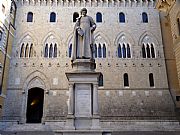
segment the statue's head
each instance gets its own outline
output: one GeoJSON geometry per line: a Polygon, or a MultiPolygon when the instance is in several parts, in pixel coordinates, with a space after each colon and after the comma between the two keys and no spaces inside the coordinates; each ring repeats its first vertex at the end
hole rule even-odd
{"type": "Polygon", "coordinates": [[[81,11],[81,15],[86,15],[87,13],[87,9],[86,8],[82,8],[81,11]]]}

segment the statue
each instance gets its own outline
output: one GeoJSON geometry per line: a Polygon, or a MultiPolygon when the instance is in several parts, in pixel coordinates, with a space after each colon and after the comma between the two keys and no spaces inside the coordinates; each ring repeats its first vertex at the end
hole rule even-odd
{"type": "Polygon", "coordinates": [[[74,38],[72,50],[72,61],[76,59],[93,59],[93,42],[94,40],[93,33],[96,28],[96,25],[92,17],[88,16],[87,15],[87,10],[88,9],[84,8],[82,9],[81,10],[81,16],[79,18],[78,17],[74,28],[74,32],[73,38],[74,38]]]}

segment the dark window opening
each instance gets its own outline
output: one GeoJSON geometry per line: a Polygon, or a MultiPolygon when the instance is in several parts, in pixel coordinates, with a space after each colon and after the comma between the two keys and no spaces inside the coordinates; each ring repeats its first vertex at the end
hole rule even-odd
{"type": "Polygon", "coordinates": [[[144,44],[143,43],[142,50],[142,54],[143,58],[146,58],[146,52],[144,44]]]}
{"type": "Polygon", "coordinates": [[[155,58],[155,51],[153,45],[151,43],[151,54],[152,58],[155,58]]]}
{"type": "Polygon", "coordinates": [[[46,44],[45,49],[44,57],[48,57],[48,44],[46,44]]]}
{"type": "Polygon", "coordinates": [[[104,43],[103,46],[103,58],[106,58],[106,47],[104,43]]]}
{"type": "Polygon", "coordinates": [[[71,57],[72,53],[72,44],[70,44],[69,49],[69,59],[71,57]]]}
{"type": "Polygon", "coordinates": [[[50,22],[56,22],[56,15],[53,11],[50,15],[50,22]]]}
{"type": "Polygon", "coordinates": [[[27,17],[27,22],[33,22],[33,13],[32,12],[28,12],[27,17]]]}
{"type": "Polygon", "coordinates": [[[150,50],[149,45],[147,45],[146,50],[147,54],[147,58],[148,58],[152,57],[150,55],[150,50]]]}
{"type": "Polygon", "coordinates": [[[118,58],[122,58],[121,47],[120,43],[118,46],[118,58]]]}
{"type": "Polygon", "coordinates": [[[180,18],[178,18],[177,20],[178,30],[180,36],[180,18]]]}
{"type": "Polygon", "coordinates": [[[142,15],[143,24],[144,23],[148,23],[148,17],[147,13],[143,12],[142,15]]]}
{"type": "Polygon", "coordinates": [[[94,48],[96,49],[94,49],[95,57],[96,59],[97,57],[97,46],[96,43],[94,48]]]}
{"type": "Polygon", "coordinates": [[[26,119],[27,121],[25,122],[30,123],[41,123],[41,121],[43,114],[43,110],[44,94],[44,90],[39,88],[33,88],[29,90],[28,93],[27,106],[26,119]]]}
{"type": "Polygon", "coordinates": [[[122,51],[123,55],[123,58],[126,58],[126,48],[124,44],[123,45],[122,51]]]}
{"type": "Polygon", "coordinates": [[[58,57],[57,56],[57,44],[55,44],[54,47],[54,58],[58,57]]]}
{"type": "Polygon", "coordinates": [[[101,58],[102,57],[101,44],[99,44],[98,51],[98,57],[101,58]]]}
{"type": "Polygon", "coordinates": [[[99,11],[96,15],[96,22],[102,22],[102,15],[99,11]]]}
{"type": "Polygon", "coordinates": [[[104,75],[100,74],[98,84],[98,86],[101,86],[99,87],[103,86],[103,76],[104,75]]]}
{"type": "Polygon", "coordinates": [[[76,21],[79,16],[79,15],[76,11],[73,15],[73,22],[77,22],[76,21]]]}
{"type": "Polygon", "coordinates": [[[51,43],[49,51],[49,58],[52,58],[53,56],[53,47],[51,43]]]}
{"type": "Polygon", "coordinates": [[[150,87],[154,87],[154,78],[152,73],[149,74],[149,79],[150,87]]]}
{"type": "Polygon", "coordinates": [[[119,12],[119,22],[121,23],[125,23],[125,14],[121,12],[120,14],[119,12]]]}
{"type": "Polygon", "coordinates": [[[127,58],[131,58],[131,53],[130,48],[128,43],[127,45],[127,58]]]}
{"type": "Polygon", "coordinates": [[[124,87],[129,87],[129,83],[128,74],[126,72],[123,77],[124,81],[124,87]]]}

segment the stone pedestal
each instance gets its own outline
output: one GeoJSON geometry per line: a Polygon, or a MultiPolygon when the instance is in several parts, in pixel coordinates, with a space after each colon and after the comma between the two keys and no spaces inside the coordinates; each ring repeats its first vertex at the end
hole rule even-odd
{"type": "Polygon", "coordinates": [[[94,130],[98,130],[100,131],[99,117],[98,106],[98,78],[100,74],[99,72],[95,72],[95,62],[94,60],[86,59],[78,59],[72,62],[73,71],[68,73],[66,73],[69,83],[69,89],[68,110],[68,115],[66,123],[66,129],[75,129],[75,131],[79,130],[85,130],[90,132],[94,130]]]}

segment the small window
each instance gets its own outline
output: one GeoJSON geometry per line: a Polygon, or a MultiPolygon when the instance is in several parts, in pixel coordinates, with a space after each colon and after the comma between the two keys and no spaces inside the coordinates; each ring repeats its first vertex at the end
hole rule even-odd
{"type": "Polygon", "coordinates": [[[57,56],[57,44],[55,44],[54,47],[54,58],[58,57],[57,56]]]}
{"type": "Polygon", "coordinates": [[[154,87],[154,78],[152,73],[150,73],[149,76],[149,81],[150,87],[154,87]]]}
{"type": "Polygon", "coordinates": [[[177,21],[178,29],[179,35],[180,37],[180,18],[178,18],[177,21]]]}
{"type": "Polygon", "coordinates": [[[20,53],[20,57],[24,57],[24,42],[21,47],[20,53]]]}
{"type": "Polygon", "coordinates": [[[123,55],[123,58],[126,58],[126,48],[124,44],[123,45],[122,51],[123,55]]]}
{"type": "Polygon", "coordinates": [[[119,22],[121,23],[125,23],[125,14],[121,12],[120,14],[119,12],[119,22]]]}
{"type": "Polygon", "coordinates": [[[148,17],[147,13],[143,12],[142,15],[142,19],[143,23],[148,23],[148,17]]]}
{"type": "Polygon", "coordinates": [[[101,44],[99,44],[98,51],[98,57],[101,58],[102,56],[101,44]]]}
{"type": "Polygon", "coordinates": [[[2,13],[5,14],[5,7],[2,3],[2,13]]]}
{"type": "Polygon", "coordinates": [[[25,50],[25,57],[28,58],[29,54],[29,45],[27,43],[25,50]]]}
{"type": "Polygon", "coordinates": [[[151,46],[151,54],[152,58],[155,58],[155,51],[152,43],[151,46]]]}
{"type": "Polygon", "coordinates": [[[53,47],[51,43],[49,51],[49,58],[52,58],[53,56],[53,47]]]}
{"type": "Polygon", "coordinates": [[[72,53],[72,42],[69,47],[69,59],[71,57],[72,53]]]}
{"type": "Polygon", "coordinates": [[[99,87],[102,87],[103,85],[103,74],[100,74],[98,84],[99,87]]]}
{"type": "Polygon", "coordinates": [[[150,49],[149,45],[147,45],[146,50],[147,54],[147,58],[150,58],[150,49]]]}
{"type": "Polygon", "coordinates": [[[46,44],[45,48],[44,57],[48,57],[48,44],[46,44]]]}
{"type": "Polygon", "coordinates": [[[118,58],[122,58],[121,47],[120,43],[118,46],[118,58]]]}
{"type": "Polygon", "coordinates": [[[102,22],[102,15],[99,11],[96,15],[96,22],[102,22]]]}
{"type": "Polygon", "coordinates": [[[126,72],[123,77],[124,81],[124,87],[129,87],[129,83],[128,74],[126,72]]]}
{"type": "Polygon", "coordinates": [[[31,44],[29,53],[29,57],[32,57],[33,55],[33,44],[31,44]]]}
{"type": "Polygon", "coordinates": [[[1,30],[0,32],[0,41],[1,41],[3,36],[3,32],[1,30]]]}
{"type": "Polygon", "coordinates": [[[94,48],[94,52],[95,54],[94,53],[96,59],[97,57],[97,45],[95,44],[94,48]]]}
{"type": "Polygon", "coordinates": [[[32,12],[28,12],[27,17],[27,22],[33,22],[33,13],[32,12]]]}
{"type": "Polygon", "coordinates": [[[56,22],[56,15],[53,11],[50,15],[50,22],[56,22]]]}
{"type": "Polygon", "coordinates": [[[106,58],[106,47],[104,43],[103,46],[103,58],[106,58]]]}
{"type": "Polygon", "coordinates": [[[146,58],[146,54],[145,45],[143,43],[142,50],[142,57],[145,58],[146,58]]]}
{"type": "Polygon", "coordinates": [[[128,43],[127,45],[127,58],[131,58],[131,51],[128,43]]]}
{"type": "Polygon", "coordinates": [[[76,20],[79,16],[79,15],[76,11],[73,15],[73,22],[76,22],[76,20]]]}

